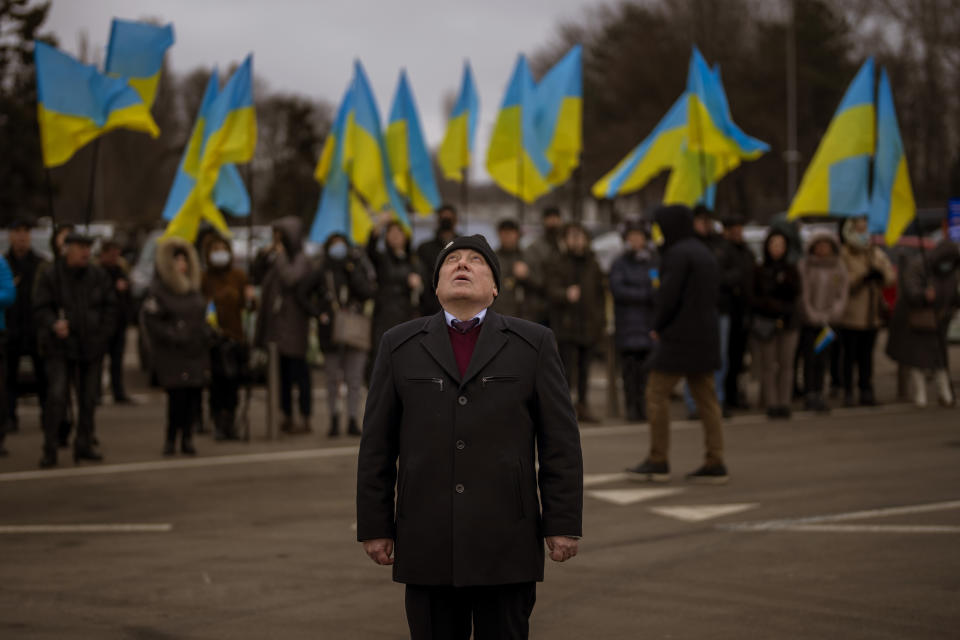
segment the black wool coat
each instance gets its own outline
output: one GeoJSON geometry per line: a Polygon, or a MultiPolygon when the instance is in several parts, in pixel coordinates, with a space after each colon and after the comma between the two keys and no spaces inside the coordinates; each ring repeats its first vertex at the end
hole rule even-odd
{"type": "Polygon", "coordinates": [[[384,335],[372,374],[359,453],[357,503],[359,541],[388,537],[395,540],[394,580],[402,583],[424,585],[496,585],[543,580],[545,536],[580,536],[582,527],[582,459],[578,428],[553,334],[540,325],[488,311],[466,374],[460,377],[443,313],[401,324],[384,335]]]}

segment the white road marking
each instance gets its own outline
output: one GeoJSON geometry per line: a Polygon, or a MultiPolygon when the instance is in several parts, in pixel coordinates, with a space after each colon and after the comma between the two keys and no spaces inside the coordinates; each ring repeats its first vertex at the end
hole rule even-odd
{"type": "Polygon", "coordinates": [[[778,531],[820,533],[960,533],[960,526],[932,525],[867,525],[845,524],[807,524],[785,525],[775,529],[752,527],[749,523],[737,525],[720,525],[721,529],[732,531],[778,531]]]}
{"type": "Polygon", "coordinates": [[[156,524],[74,524],[52,525],[0,525],[0,534],[52,534],[75,533],[164,533],[172,531],[173,525],[169,523],[158,523],[156,524]]]}
{"type": "Polygon", "coordinates": [[[756,503],[736,503],[738,504],[715,505],[693,505],[649,507],[649,510],[659,515],[669,517],[688,522],[698,522],[742,512],[760,506],[756,503]]]}
{"type": "Polygon", "coordinates": [[[4,473],[0,474],[0,482],[4,482],[84,476],[108,475],[148,471],[159,471],[175,469],[205,468],[210,467],[267,462],[304,460],[356,455],[358,451],[358,445],[347,447],[323,448],[263,453],[205,457],[186,459],[164,460],[106,465],[95,465],[53,469],[4,473]]]}
{"type": "Polygon", "coordinates": [[[753,532],[760,531],[846,532],[905,533],[960,533],[960,527],[937,525],[839,525],[833,523],[865,519],[960,509],[960,500],[875,509],[791,519],[786,519],[716,525],[721,529],[731,531],[753,532]]]}
{"type": "Polygon", "coordinates": [[[604,484],[622,481],[627,479],[627,474],[622,472],[618,473],[596,474],[584,474],[583,481],[583,487],[589,487],[604,484]]]}
{"type": "Polygon", "coordinates": [[[650,489],[627,489],[605,490],[597,490],[586,492],[591,496],[598,499],[618,505],[623,506],[660,498],[681,493],[685,490],[681,488],[652,488],[650,489]]]}

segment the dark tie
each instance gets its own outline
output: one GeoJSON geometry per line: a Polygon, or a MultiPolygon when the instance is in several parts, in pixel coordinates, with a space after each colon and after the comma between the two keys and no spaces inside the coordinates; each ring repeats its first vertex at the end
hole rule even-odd
{"type": "Polygon", "coordinates": [[[466,334],[479,324],[480,320],[479,318],[474,318],[466,322],[462,322],[457,319],[452,319],[451,324],[452,328],[461,334],[466,334]]]}

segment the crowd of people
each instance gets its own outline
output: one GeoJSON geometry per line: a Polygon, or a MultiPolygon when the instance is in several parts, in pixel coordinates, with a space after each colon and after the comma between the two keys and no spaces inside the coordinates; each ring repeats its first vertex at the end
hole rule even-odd
{"type": "MultiPolygon", "coordinates": [[[[597,421],[588,401],[591,366],[607,338],[610,314],[627,421],[651,421],[651,454],[634,472],[652,479],[666,475],[670,399],[680,378],[689,417],[702,419],[707,436],[706,474],[723,475],[721,418],[750,407],[743,381],[748,361],[761,386],[757,401],[771,419],[787,419],[799,393],[806,410],[829,411],[829,396],[841,395],[844,405],[874,405],[873,358],[879,328],[889,326],[888,354],[905,369],[918,407],[926,406],[928,373],[943,404],[955,403],[947,367],[946,328],[959,303],[960,252],[948,241],[894,263],[871,239],[864,219],[847,219],[835,234],[820,227],[803,247],[796,227],[785,223],[770,226],[759,261],[745,242],[743,220],[727,219],[722,226],[706,208],[661,207],[651,224],[632,219],[623,226],[623,249],[606,274],[592,250],[589,230],[578,222],[564,222],[560,210],[551,206],[542,212],[542,235],[525,244],[517,220],[503,219],[497,227],[501,281],[492,309],[552,328],[579,422],[597,421]],[[895,284],[898,294],[891,308],[889,292],[895,284]]],[[[364,247],[354,245],[345,234],[330,235],[316,259],[306,255],[301,220],[291,217],[273,222],[273,243],[256,256],[249,273],[235,265],[229,240],[212,231],[195,244],[174,238],[160,240],[155,256],[155,276],[136,314],[124,261],[116,242],[102,241],[96,261],[91,258],[93,239],[66,225],[57,228],[50,245],[56,258],[48,263],[30,247],[31,221],[19,218],[9,226],[10,248],[0,266],[0,322],[4,323],[0,454],[5,432],[17,432],[22,360],[30,358],[42,411],[43,467],[56,466],[58,449],[72,445],[75,460],[101,460],[94,417],[106,371],[115,403],[132,403],[124,387],[123,362],[127,326],[137,322],[145,338],[154,380],[169,396],[163,454],[194,454],[193,433],[203,422],[202,390],[209,389],[209,411],[217,440],[236,439],[240,387],[251,363],[251,352],[276,347],[282,432],[311,433],[314,409],[308,351],[312,325],[323,357],[327,394],[327,436],[360,435],[363,391],[384,332],[410,319],[436,314],[440,308],[432,282],[437,256],[459,235],[456,209],[446,204],[437,211],[436,235],[414,249],[406,229],[390,214],[381,214],[364,247]],[[256,310],[257,324],[251,341],[244,329],[244,312],[256,310]]]]}

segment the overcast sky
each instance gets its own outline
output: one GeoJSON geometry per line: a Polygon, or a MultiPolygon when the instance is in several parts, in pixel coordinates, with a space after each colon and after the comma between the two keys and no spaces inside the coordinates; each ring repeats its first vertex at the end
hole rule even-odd
{"type": "Polygon", "coordinates": [[[135,0],[54,0],[46,28],[53,31],[66,51],[77,54],[81,31],[103,60],[111,18],[138,19],[150,17],[174,24],[176,42],[167,54],[169,63],[179,74],[199,66],[217,66],[222,70],[253,51],[255,73],[267,81],[271,90],[300,93],[327,100],[336,107],[350,79],[355,57],[363,62],[376,94],[382,120],[387,117],[400,67],[406,67],[417,100],[428,146],[436,147],[442,139],[447,115],[442,104],[444,95],[458,91],[464,58],[471,61],[480,96],[481,108],[474,158],[474,179],[487,180],[484,164],[487,143],[508,77],[519,52],[530,54],[553,39],[560,21],[582,18],[585,8],[604,3],[598,0],[135,0]]]}

